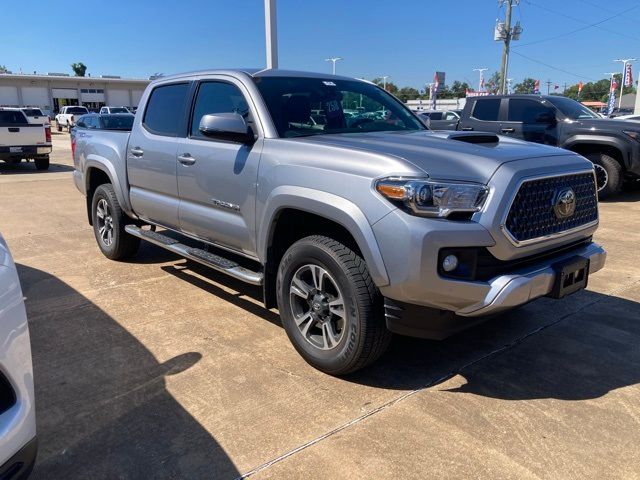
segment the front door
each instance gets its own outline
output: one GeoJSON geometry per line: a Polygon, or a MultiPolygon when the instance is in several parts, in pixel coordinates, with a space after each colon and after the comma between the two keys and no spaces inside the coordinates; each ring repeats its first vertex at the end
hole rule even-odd
{"type": "Polygon", "coordinates": [[[501,124],[501,134],[508,135],[524,140],[537,143],[552,145],[557,145],[557,123],[541,122],[542,116],[555,117],[555,111],[538,100],[515,98],[509,98],[505,121],[501,124]]]}
{"type": "Polygon", "coordinates": [[[184,82],[175,84],[160,85],[151,92],[142,120],[137,117],[127,146],[127,169],[130,186],[130,198],[134,212],[142,218],[169,228],[179,229],[178,206],[179,202],[176,175],[176,157],[179,139],[185,129],[188,95],[191,83],[184,82]]]}
{"type": "Polygon", "coordinates": [[[203,115],[221,113],[240,113],[255,133],[259,134],[252,112],[242,85],[231,80],[201,80],[197,87],[187,137],[183,139],[178,148],[177,176],[180,199],[179,213],[181,230],[185,233],[251,255],[255,255],[255,198],[258,167],[262,146],[261,139],[251,145],[205,137],[198,128],[203,115]]]}

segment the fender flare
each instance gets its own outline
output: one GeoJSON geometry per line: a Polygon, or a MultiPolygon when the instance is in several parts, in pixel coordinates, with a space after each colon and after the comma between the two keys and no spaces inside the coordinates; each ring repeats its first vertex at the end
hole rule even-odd
{"type": "Polygon", "coordinates": [[[628,145],[623,141],[617,138],[609,136],[600,136],[582,135],[578,134],[570,137],[563,143],[562,148],[569,150],[578,145],[602,145],[614,148],[620,151],[621,153],[624,166],[629,167],[629,158],[630,158],[628,145]]]}
{"type": "Polygon", "coordinates": [[[273,190],[265,202],[266,206],[259,225],[257,243],[258,256],[265,264],[268,245],[273,233],[276,222],[274,222],[281,210],[288,209],[295,209],[318,215],[341,225],[352,235],[361,251],[375,284],[380,287],[389,284],[388,274],[372,228],[364,213],[353,203],[342,197],[330,193],[322,192],[305,187],[291,186],[281,186],[273,190]]]}
{"type": "MultiPolygon", "coordinates": [[[[112,164],[101,157],[89,155],[85,162],[84,186],[85,192],[89,192],[90,178],[88,174],[89,170],[93,168],[103,171],[108,177],[114,189],[118,201],[122,209],[128,216],[133,216],[133,214],[130,203],[127,196],[123,192],[116,172],[112,164]]],[[[92,199],[88,199],[89,203],[92,199]]]]}

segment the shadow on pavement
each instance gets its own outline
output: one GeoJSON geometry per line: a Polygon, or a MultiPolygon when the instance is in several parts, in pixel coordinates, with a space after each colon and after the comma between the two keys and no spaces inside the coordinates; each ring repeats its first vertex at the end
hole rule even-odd
{"type": "Polygon", "coordinates": [[[624,185],[624,187],[621,193],[612,197],[601,200],[602,203],[614,203],[635,202],[640,201],[640,180],[635,180],[624,185]]]}
{"type": "Polygon", "coordinates": [[[197,352],[187,352],[161,363],[134,337],[116,321],[86,298],[58,279],[42,271],[18,264],[18,270],[26,300],[33,354],[39,451],[37,463],[32,479],[64,479],[87,478],[98,479],[233,478],[239,475],[233,463],[211,435],[178,403],[166,389],[165,376],[179,374],[196,364],[203,356],[197,352]]]}
{"type": "Polygon", "coordinates": [[[443,381],[456,374],[463,376],[467,383],[450,391],[467,393],[508,400],[547,398],[574,400],[598,398],[615,389],[640,383],[640,303],[588,291],[571,296],[571,303],[580,309],[576,314],[552,299],[542,299],[440,342],[396,337],[388,354],[370,368],[349,377],[351,381],[378,387],[401,389],[415,389],[443,381]]]}
{"type": "Polygon", "coordinates": [[[40,171],[36,170],[34,162],[29,162],[23,161],[17,164],[10,164],[0,161],[0,175],[25,174],[32,174],[45,175],[49,173],[72,172],[75,167],[68,165],[58,164],[51,161],[49,169],[40,171]]]}

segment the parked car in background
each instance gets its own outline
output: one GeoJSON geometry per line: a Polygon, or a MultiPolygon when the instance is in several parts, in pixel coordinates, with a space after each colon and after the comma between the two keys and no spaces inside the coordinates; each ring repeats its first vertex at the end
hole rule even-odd
{"type": "Polygon", "coordinates": [[[89,113],[88,109],[83,106],[64,106],[56,116],[55,119],[56,121],[57,131],[62,131],[63,127],[67,127],[69,130],[74,126],[77,119],[81,116],[89,113]]]}
{"type": "Polygon", "coordinates": [[[127,107],[121,106],[103,106],[105,107],[101,107],[99,113],[102,114],[120,114],[131,113],[127,107]]]}
{"type": "Polygon", "coordinates": [[[37,108],[30,107],[20,108],[20,110],[26,115],[27,119],[30,124],[37,124],[50,125],[51,121],[50,117],[44,114],[41,109],[37,108]]]}
{"type": "Polygon", "coordinates": [[[622,115],[615,118],[618,120],[625,120],[640,121],[640,115],[631,114],[629,115],[622,115]]]}
{"type": "Polygon", "coordinates": [[[23,295],[16,267],[4,238],[0,235],[0,412],[0,478],[10,480],[26,479],[34,465],[37,452],[37,439],[32,361],[29,331],[23,295]]]}
{"type": "Polygon", "coordinates": [[[583,155],[595,165],[600,197],[612,196],[620,192],[625,179],[640,179],[640,127],[633,122],[615,119],[603,119],[588,108],[576,101],[563,96],[527,95],[473,97],[468,99],[458,126],[458,130],[489,132],[510,136],[528,141],[561,147],[583,155]]]}
{"type": "Polygon", "coordinates": [[[457,130],[457,125],[460,119],[460,114],[461,110],[447,110],[443,111],[430,110],[424,111],[417,112],[417,116],[430,128],[434,130],[457,130]]]}
{"type": "Polygon", "coordinates": [[[73,156],[79,143],[81,152],[85,150],[84,145],[91,137],[91,131],[96,130],[104,130],[114,132],[116,136],[118,132],[128,132],[131,130],[135,116],[129,113],[122,114],[90,114],[81,116],[76,123],[75,127],[70,130],[70,137],[72,153],[73,156]]]}
{"type": "Polygon", "coordinates": [[[29,122],[25,114],[19,108],[0,108],[0,160],[12,164],[19,163],[24,159],[33,159],[37,170],[45,170],[49,168],[49,155],[52,150],[51,130],[49,125],[29,122]]]}

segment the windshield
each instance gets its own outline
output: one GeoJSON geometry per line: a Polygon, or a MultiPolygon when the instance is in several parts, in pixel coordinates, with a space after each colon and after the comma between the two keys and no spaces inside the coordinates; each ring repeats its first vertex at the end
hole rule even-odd
{"type": "Polygon", "coordinates": [[[255,82],[266,103],[280,137],[284,138],[337,133],[357,133],[383,131],[408,131],[425,130],[424,125],[400,102],[392,96],[376,86],[362,81],[295,77],[257,77],[255,82]]]}
{"type": "Polygon", "coordinates": [[[0,125],[10,125],[27,124],[26,118],[21,111],[7,110],[0,110],[0,125]]]}
{"type": "Polygon", "coordinates": [[[102,120],[103,128],[107,130],[124,130],[131,131],[133,123],[135,117],[129,114],[129,115],[102,116],[102,120]]]}
{"type": "Polygon", "coordinates": [[[117,113],[130,113],[126,108],[122,107],[111,107],[110,109],[110,113],[114,114],[117,113]]]}
{"type": "Polygon", "coordinates": [[[32,117],[43,116],[43,114],[41,110],[39,109],[22,109],[23,113],[29,117],[32,117]]]}
{"type": "Polygon", "coordinates": [[[564,97],[558,97],[548,98],[546,99],[555,106],[568,118],[572,120],[599,118],[596,114],[587,107],[574,100],[564,97]]]}

